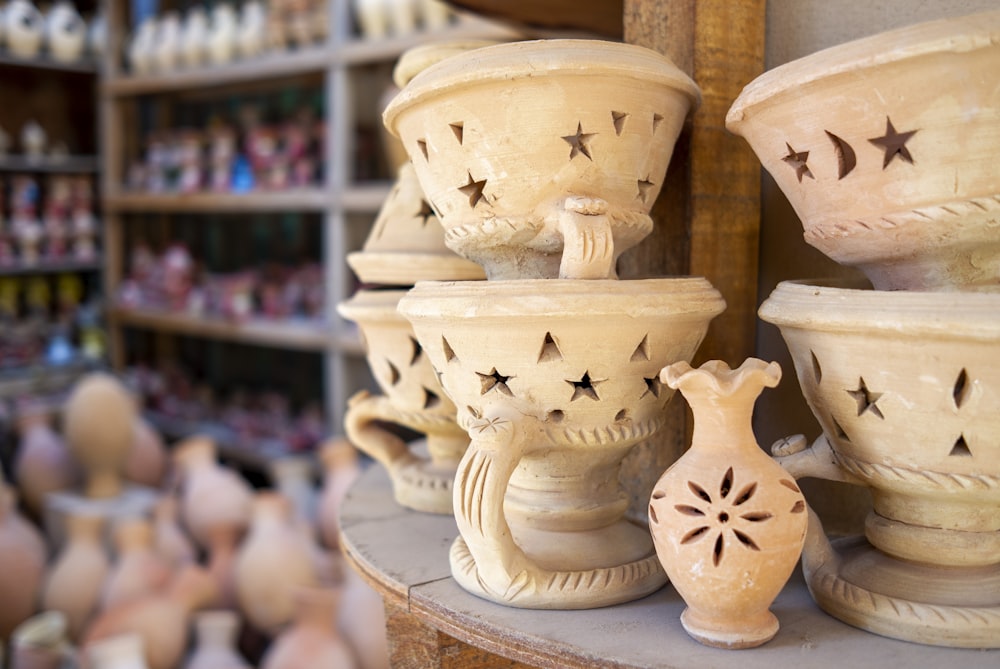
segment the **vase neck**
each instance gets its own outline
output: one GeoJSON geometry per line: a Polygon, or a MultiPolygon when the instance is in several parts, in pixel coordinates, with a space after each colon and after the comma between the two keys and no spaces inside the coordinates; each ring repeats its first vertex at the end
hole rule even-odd
{"type": "Polygon", "coordinates": [[[737,443],[750,443],[756,446],[756,439],[752,429],[753,405],[758,393],[751,392],[737,393],[725,396],[700,394],[695,397],[685,396],[691,407],[694,416],[692,446],[707,448],[719,447],[725,449],[730,449],[737,443]]]}

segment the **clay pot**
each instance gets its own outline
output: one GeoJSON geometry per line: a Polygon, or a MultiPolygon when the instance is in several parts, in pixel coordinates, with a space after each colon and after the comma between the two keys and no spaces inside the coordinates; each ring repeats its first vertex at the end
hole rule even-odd
{"type": "Polygon", "coordinates": [[[103,613],[88,629],[82,646],[86,650],[95,642],[124,634],[138,634],[142,639],[145,659],[150,669],[175,669],[181,660],[188,641],[188,624],[190,616],[213,598],[215,585],[207,571],[195,566],[189,566],[179,572],[166,590],[127,603],[103,613]]]}
{"type": "Polygon", "coordinates": [[[181,511],[183,522],[197,543],[206,550],[211,544],[210,537],[218,532],[235,535],[237,540],[250,521],[252,494],[250,486],[236,473],[218,464],[216,460],[216,446],[208,436],[192,436],[174,447],[174,459],[180,473],[181,485],[181,511]]]}
{"type": "Polygon", "coordinates": [[[11,644],[11,669],[59,669],[71,654],[67,638],[67,621],[65,615],[57,611],[46,611],[31,618],[20,625],[13,633],[11,644]]]}
{"type": "Polygon", "coordinates": [[[918,642],[953,646],[998,647],[1000,640],[1000,444],[989,436],[1000,432],[1000,294],[873,291],[815,282],[782,282],[760,308],[760,318],[778,326],[791,353],[803,394],[823,429],[823,436],[809,449],[801,438],[782,446],[780,462],[796,476],[812,476],[855,483],[870,488],[875,505],[866,522],[865,541],[829,547],[819,529],[802,554],[811,591],[821,607],[838,618],[877,633],[918,642]],[[938,620],[932,628],[925,622],[930,614],[938,620]]]}
{"type": "Polygon", "coordinates": [[[772,639],[780,626],[769,608],[798,562],[807,529],[806,501],[791,476],[761,450],[751,430],[753,404],[763,388],[776,386],[782,373],[778,364],[750,358],[734,371],[721,361],[709,361],[696,370],[684,361],[663,368],[660,380],[683,394],[695,414],[692,447],[655,483],[649,506],[650,528],[658,557],[673,585],[688,604],[680,619],[688,634],[705,645],[731,649],[756,647],[772,639]]]}
{"type": "Polygon", "coordinates": [[[7,487],[0,472],[0,590],[3,594],[3,604],[0,608],[0,641],[6,640],[16,627],[35,613],[47,556],[44,542],[38,530],[21,516],[16,509],[16,496],[13,490],[7,487]]]}
{"type": "Polygon", "coordinates": [[[452,513],[452,488],[455,470],[469,442],[466,432],[455,423],[455,406],[442,389],[432,366],[406,319],[397,312],[397,305],[405,290],[362,291],[337,307],[342,316],[358,323],[366,342],[368,364],[385,395],[375,396],[362,392],[351,398],[345,420],[345,430],[354,445],[386,467],[393,481],[394,496],[399,504],[424,512],[447,514],[452,513]],[[428,456],[418,455],[399,437],[385,428],[383,423],[395,423],[425,434],[428,456]]]}
{"type": "Polygon", "coordinates": [[[215,598],[211,603],[211,607],[228,610],[237,610],[239,606],[236,588],[235,575],[235,564],[238,548],[245,530],[241,529],[219,527],[213,530],[208,538],[206,551],[207,555],[207,568],[216,584],[215,598]]]}
{"type": "Polygon", "coordinates": [[[727,128],[745,137],[791,203],[802,222],[806,241],[839,263],[860,267],[879,290],[961,290],[1000,285],[1000,240],[995,231],[1000,202],[1000,179],[995,168],[1000,92],[992,82],[1000,54],[1000,10],[982,14],[915,25],[830,48],[773,69],[747,85],[728,113],[727,128]]]}
{"type": "Polygon", "coordinates": [[[699,101],[698,87],[663,55],[634,45],[585,40],[546,40],[490,46],[449,57],[415,76],[384,112],[385,124],[404,142],[425,195],[446,229],[446,245],[483,266],[489,279],[538,278],[613,278],[616,258],[648,234],[652,227],[648,212],[660,189],[672,150],[687,113],[699,101]]]}
{"type": "Polygon", "coordinates": [[[349,568],[345,570],[342,597],[336,626],[349,644],[360,669],[389,669],[390,665],[384,603],[381,596],[354,570],[349,568]]]}
{"type": "Polygon", "coordinates": [[[459,408],[457,419],[473,438],[455,478],[454,510],[460,534],[451,551],[452,573],[461,586],[475,594],[508,605],[532,608],[588,608],[628,601],[652,592],[665,582],[648,533],[624,519],[628,503],[617,477],[622,460],[634,444],[649,438],[661,427],[670,392],[657,377],[665,363],[692,358],[711,320],[725,307],[721,297],[704,278],[630,281],[532,281],[420,283],[400,301],[399,310],[410,321],[445,390],[459,408]]]}
{"type": "Polygon", "coordinates": [[[316,576],[309,545],[292,522],[290,502],[283,495],[271,492],[260,492],[255,498],[252,524],[247,536],[239,548],[234,567],[236,590],[240,608],[249,623],[262,632],[273,635],[292,618],[295,588],[316,585],[316,576]]]}
{"type": "Polygon", "coordinates": [[[98,641],[93,642],[87,646],[85,653],[88,669],[149,669],[145,659],[142,636],[135,634],[123,634],[98,641]]]}
{"type": "Polygon", "coordinates": [[[308,666],[319,667],[335,667],[339,669],[353,669],[358,666],[346,642],[339,636],[335,623],[339,597],[333,589],[301,588],[295,591],[295,622],[276,638],[261,662],[261,669],[297,669],[308,666]]]}
{"type": "Polygon", "coordinates": [[[26,508],[37,519],[43,518],[45,507],[45,496],[51,492],[69,489],[75,482],[77,474],[72,458],[63,441],[51,426],[49,417],[45,411],[28,409],[18,416],[18,428],[21,438],[14,467],[19,489],[26,508]]]}
{"type": "Polygon", "coordinates": [[[104,548],[102,536],[105,520],[99,516],[70,512],[65,519],[66,539],[61,551],[51,565],[47,574],[41,600],[43,609],[61,611],[66,617],[69,638],[75,642],[80,639],[87,625],[97,610],[106,578],[110,571],[110,562],[104,548]]]}
{"type": "Polygon", "coordinates": [[[153,544],[154,535],[152,525],[145,518],[133,518],[118,521],[114,529],[114,538],[117,558],[104,584],[100,607],[104,611],[133,600],[141,598],[158,591],[165,586],[173,572],[167,561],[155,552],[153,544]]]}
{"type": "Polygon", "coordinates": [[[160,435],[143,417],[137,417],[133,427],[133,435],[132,444],[125,465],[124,475],[129,481],[152,488],[160,488],[163,484],[167,472],[168,458],[166,448],[160,435]]]}
{"type": "Polygon", "coordinates": [[[360,474],[357,452],[348,440],[336,439],[325,443],[319,450],[319,456],[324,468],[324,479],[317,505],[317,523],[319,536],[325,546],[332,550],[339,548],[339,535],[340,527],[339,518],[340,506],[349,488],[360,474]]]}
{"type": "Polygon", "coordinates": [[[239,616],[233,611],[216,611],[204,611],[196,615],[194,620],[196,641],[194,650],[184,665],[184,669],[251,669],[249,665],[236,648],[236,637],[240,624],[239,616]]]}
{"type": "Polygon", "coordinates": [[[101,373],[91,373],[77,383],[66,403],[64,413],[64,433],[70,451],[83,470],[86,496],[92,498],[113,498],[121,494],[123,487],[122,473],[132,445],[134,424],[137,413],[135,403],[122,384],[112,376],[101,373]]]}
{"type": "Polygon", "coordinates": [[[313,481],[314,463],[310,458],[290,456],[273,459],[269,464],[269,474],[274,487],[288,498],[292,506],[294,517],[303,521],[310,527],[314,524],[317,493],[313,481]]]}
{"type": "Polygon", "coordinates": [[[178,524],[178,501],[173,496],[168,495],[161,498],[155,505],[153,515],[154,549],[167,563],[173,572],[181,566],[195,562],[196,556],[195,550],[190,540],[178,524]]]}

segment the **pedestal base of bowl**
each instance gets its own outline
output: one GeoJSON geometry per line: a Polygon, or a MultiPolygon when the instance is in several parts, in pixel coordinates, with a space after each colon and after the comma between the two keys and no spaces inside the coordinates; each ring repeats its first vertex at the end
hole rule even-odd
{"type": "Polygon", "coordinates": [[[973,648],[1000,648],[1000,564],[970,568],[938,567],[899,560],[889,556],[870,545],[864,537],[853,537],[830,542],[836,558],[818,561],[808,545],[803,555],[804,570],[810,592],[819,606],[830,615],[848,624],[884,636],[912,642],[939,646],[973,648]]]}
{"type": "MultiPolygon", "coordinates": [[[[446,467],[436,463],[429,459],[418,458],[390,470],[395,500],[401,505],[417,511],[445,515],[453,515],[453,485],[456,466],[446,467]]],[[[411,442],[410,449],[417,453],[427,453],[426,439],[411,442]]]]}

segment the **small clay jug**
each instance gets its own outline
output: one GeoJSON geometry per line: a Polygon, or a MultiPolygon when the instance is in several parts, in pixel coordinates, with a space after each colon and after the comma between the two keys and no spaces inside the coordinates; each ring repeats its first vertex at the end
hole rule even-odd
{"type": "Polygon", "coordinates": [[[332,550],[339,547],[339,534],[340,528],[339,517],[340,505],[347,493],[348,489],[360,474],[360,470],[357,451],[351,443],[344,439],[332,439],[321,447],[319,454],[324,470],[323,485],[317,505],[317,523],[320,538],[325,546],[332,550]]]}
{"type": "Polygon", "coordinates": [[[77,473],[71,456],[62,438],[52,429],[49,416],[43,409],[27,408],[18,415],[18,430],[21,437],[14,468],[22,501],[30,514],[36,519],[43,519],[46,493],[72,488],[75,481],[77,473]]]}
{"type": "Polygon", "coordinates": [[[45,544],[39,531],[16,511],[16,493],[6,486],[0,469],[0,591],[3,595],[0,611],[0,641],[5,640],[18,625],[35,613],[39,593],[41,588],[46,560],[45,544]]]}
{"type": "Polygon", "coordinates": [[[291,501],[295,517],[303,519],[311,525],[315,519],[316,499],[317,495],[313,479],[314,464],[310,458],[293,456],[275,458],[269,464],[269,473],[274,486],[291,501]]]}
{"type": "Polygon", "coordinates": [[[144,518],[128,518],[116,523],[114,530],[114,539],[117,558],[105,582],[100,605],[101,610],[108,610],[129,601],[135,600],[156,592],[166,585],[172,573],[168,562],[155,552],[153,545],[153,529],[151,523],[144,518]]]}
{"type": "Polygon", "coordinates": [[[66,539],[61,551],[52,564],[46,578],[42,598],[43,609],[60,611],[66,615],[68,632],[71,641],[78,641],[98,607],[105,580],[110,571],[110,562],[105,550],[102,535],[105,521],[101,516],[70,512],[66,518],[66,539]]]}
{"type": "Polygon", "coordinates": [[[249,665],[236,648],[236,637],[240,624],[238,614],[232,611],[220,610],[203,611],[195,616],[195,648],[185,664],[183,669],[251,669],[249,665]]]}
{"type": "Polygon", "coordinates": [[[133,426],[133,441],[125,465],[125,476],[129,481],[152,488],[158,489],[162,487],[166,476],[168,461],[167,453],[161,436],[143,417],[137,416],[133,426]]]}
{"type": "Polygon", "coordinates": [[[168,564],[173,571],[184,565],[193,563],[196,559],[195,550],[190,540],[178,523],[178,501],[173,495],[165,495],[157,501],[153,511],[153,543],[154,549],[168,564]]]}
{"type": "Polygon", "coordinates": [[[83,469],[85,484],[85,496],[92,498],[111,498],[120,495],[123,489],[123,471],[134,437],[133,431],[137,413],[135,403],[123,385],[111,375],[95,372],[86,376],[76,384],[65,406],[64,415],[64,433],[71,453],[83,469]]]}
{"type": "Polygon", "coordinates": [[[14,631],[11,641],[11,669],[59,669],[70,654],[70,649],[67,638],[67,623],[65,615],[57,611],[46,611],[35,616],[24,622],[14,631]]]}
{"type": "Polygon", "coordinates": [[[382,598],[355,570],[348,568],[344,570],[344,583],[337,624],[340,631],[351,647],[361,669],[389,669],[390,664],[384,605],[382,598]]]}
{"type": "Polygon", "coordinates": [[[294,591],[295,607],[294,623],[277,637],[262,660],[261,669],[297,669],[305,667],[352,669],[358,666],[347,643],[340,637],[335,623],[339,599],[336,590],[317,588],[299,588],[294,591]]]}
{"type": "Polygon", "coordinates": [[[102,640],[94,642],[87,647],[85,654],[87,669],[149,669],[145,660],[143,640],[141,635],[130,633],[115,636],[102,640]]]}
{"type": "Polygon", "coordinates": [[[121,605],[101,614],[88,629],[82,645],[86,649],[94,642],[127,633],[135,633],[142,637],[146,662],[150,669],[176,669],[187,646],[189,620],[193,612],[205,606],[214,596],[215,584],[209,573],[198,566],[187,566],[180,571],[165,590],[121,605]]]}
{"type": "Polygon", "coordinates": [[[753,404],[764,387],[775,387],[782,376],[778,364],[750,358],[734,371],[721,361],[711,361],[694,370],[687,362],[677,362],[663,369],[659,380],[682,393],[694,412],[694,428],[691,448],[655,483],[649,507],[650,527],[657,554],[671,582],[688,605],[680,619],[689,636],[706,645],[731,649],[757,647],[774,637],[780,624],[769,608],[798,561],[807,529],[806,501],[792,477],[757,445],[751,426],[753,404]]]}
{"type": "Polygon", "coordinates": [[[252,496],[251,488],[238,474],[218,464],[216,457],[216,444],[208,437],[199,435],[187,439],[174,447],[174,460],[178,467],[181,481],[181,514],[183,522],[197,543],[204,549],[208,549],[213,532],[222,529],[228,532],[246,529],[250,519],[252,496]]]}
{"type": "Polygon", "coordinates": [[[287,498],[276,492],[260,492],[254,500],[254,515],[250,531],[238,551],[234,568],[237,598],[241,609],[248,621],[258,630],[268,634],[274,634],[291,619],[294,611],[294,592],[297,587],[317,585],[317,579],[310,547],[292,521],[290,504],[287,498]]]}

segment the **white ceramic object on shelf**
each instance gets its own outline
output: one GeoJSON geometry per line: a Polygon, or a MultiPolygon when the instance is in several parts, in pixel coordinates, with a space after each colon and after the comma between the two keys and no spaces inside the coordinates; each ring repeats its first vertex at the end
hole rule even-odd
{"type": "Polygon", "coordinates": [[[7,48],[13,55],[23,58],[35,58],[39,53],[42,46],[45,29],[44,18],[37,8],[28,0],[10,0],[4,9],[3,18],[5,25],[5,35],[7,48]]]}
{"type": "Polygon", "coordinates": [[[133,74],[140,75],[147,74],[153,70],[154,49],[156,44],[158,29],[156,17],[150,16],[143,20],[132,36],[128,46],[128,60],[130,69],[133,74]]]}
{"type": "Polygon", "coordinates": [[[47,133],[41,125],[34,119],[29,119],[22,127],[20,137],[20,143],[24,153],[29,159],[40,159],[44,155],[48,139],[47,133]]]}
{"type": "Polygon", "coordinates": [[[267,12],[264,3],[259,0],[249,0],[241,5],[236,41],[238,53],[243,58],[249,58],[262,54],[266,46],[267,12]]]}
{"type": "Polygon", "coordinates": [[[180,15],[175,11],[168,11],[160,18],[153,48],[152,60],[154,69],[159,72],[166,73],[174,71],[178,67],[181,51],[181,22],[180,15]]]}
{"type": "Polygon", "coordinates": [[[203,6],[195,6],[188,9],[185,15],[180,38],[180,60],[185,67],[194,68],[201,66],[207,58],[207,46],[209,30],[208,14],[203,6]]]}
{"type": "Polygon", "coordinates": [[[364,38],[374,40],[386,37],[389,29],[388,16],[388,9],[390,0],[352,0],[355,19],[359,26],[361,34],[364,38]]]}
{"type": "Polygon", "coordinates": [[[862,269],[877,289],[940,290],[997,289],[1000,285],[1000,235],[996,234],[1000,205],[1000,177],[995,163],[1000,144],[1000,88],[994,84],[1000,63],[1000,10],[915,25],[829,48],[771,70],[747,85],[726,116],[728,129],[745,137],[801,218],[806,241],[836,261],[862,269]]]}
{"type": "Polygon", "coordinates": [[[212,10],[207,45],[208,61],[215,66],[230,62],[235,57],[238,28],[238,18],[235,10],[231,5],[223,3],[214,6],[212,10]]]}
{"type": "Polygon", "coordinates": [[[424,29],[430,31],[442,30],[450,23],[452,15],[452,11],[448,5],[441,0],[418,0],[418,7],[422,24],[424,29]]]}
{"type": "Polygon", "coordinates": [[[69,63],[77,61],[83,56],[87,41],[87,25],[74,6],[66,0],[60,0],[54,4],[45,17],[45,40],[48,51],[56,61],[69,63]]]}
{"type": "Polygon", "coordinates": [[[97,57],[101,57],[105,51],[107,39],[107,22],[105,13],[103,8],[99,8],[92,17],[88,25],[87,36],[87,50],[93,55],[97,57]]]}
{"type": "Polygon", "coordinates": [[[395,36],[404,36],[414,33],[417,28],[417,0],[383,0],[387,19],[389,33],[395,36]]]}

